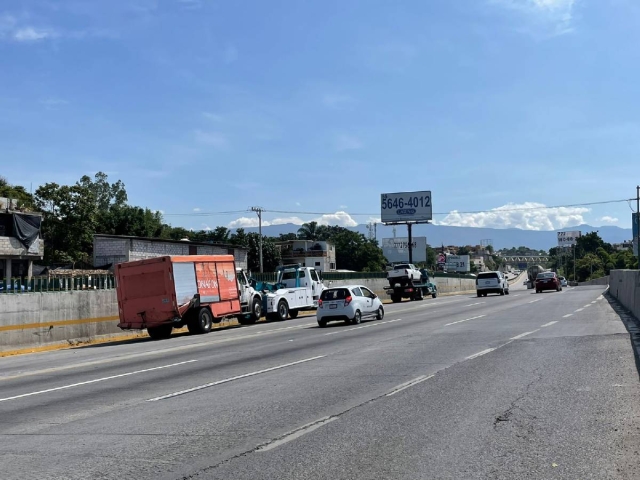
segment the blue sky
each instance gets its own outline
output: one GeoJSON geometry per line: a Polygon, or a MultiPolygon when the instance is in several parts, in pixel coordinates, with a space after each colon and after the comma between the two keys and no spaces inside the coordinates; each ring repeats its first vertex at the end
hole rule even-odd
{"type": "Polygon", "coordinates": [[[284,212],[311,212],[315,214],[265,212],[264,219],[272,223],[313,220],[350,225],[379,218],[379,194],[385,191],[432,190],[435,213],[489,210],[485,213],[438,215],[434,219],[442,224],[540,229],[561,228],[584,222],[594,225],[612,224],[630,228],[630,208],[627,202],[580,208],[510,211],[524,206],[561,205],[630,198],[640,180],[639,57],[640,3],[630,0],[550,0],[282,1],[132,0],[124,1],[4,0],[0,9],[0,144],[3,174],[12,183],[35,187],[46,182],[73,183],[82,175],[105,170],[113,181],[123,179],[131,203],[163,211],[168,222],[190,228],[253,225],[256,215],[243,211],[253,205],[284,212]],[[205,217],[203,212],[239,212],[205,217]]]}

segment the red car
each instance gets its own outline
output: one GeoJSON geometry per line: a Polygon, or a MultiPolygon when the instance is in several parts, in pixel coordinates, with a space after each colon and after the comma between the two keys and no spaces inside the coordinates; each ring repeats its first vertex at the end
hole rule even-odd
{"type": "Polygon", "coordinates": [[[544,290],[550,290],[561,291],[562,289],[561,283],[555,272],[541,272],[536,276],[535,285],[536,293],[540,293],[544,290]]]}

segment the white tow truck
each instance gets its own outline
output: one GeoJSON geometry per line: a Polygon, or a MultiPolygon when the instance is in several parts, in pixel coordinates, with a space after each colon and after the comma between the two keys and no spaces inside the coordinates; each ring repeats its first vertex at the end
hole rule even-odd
{"type": "Polygon", "coordinates": [[[311,267],[305,267],[297,264],[278,267],[276,285],[259,285],[257,289],[263,291],[263,310],[267,318],[273,320],[284,320],[297,317],[300,311],[317,310],[319,298],[325,287],[317,271],[311,267]]]}
{"type": "Polygon", "coordinates": [[[254,289],[247,277],[246,273],[242,269],[238,268],[236,270],[236,274],[240,296],[241,314],[237,315],[236,317],[239,323],[243,325],[249,325],[254,323],[259,320],[262,315],[263,308],[262,307],[262,296],[260,292],[254,289]]]}

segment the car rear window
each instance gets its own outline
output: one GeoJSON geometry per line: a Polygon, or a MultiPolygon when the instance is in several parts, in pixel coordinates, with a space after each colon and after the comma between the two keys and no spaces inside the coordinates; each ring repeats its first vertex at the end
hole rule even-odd
{"type": "Polygon", "coordinates": [[[554,277],[554,273],[552,272],[547,272],[545,273],[539,273],[536,278],[552,278],[554,277]]]}
{"type": "Polygon", "coordinates": [[[409,269],[409,265],[407,264],[399,264],[394,266],[394,269],[409,269]]]}
{"type": "Polygon", "coordinates": [[[497,273],[493,272],[490,272],[486,273],[480,273],[478,276],[479,279],[497,279],[499,278],[497,273]]]}
{"type": "Polygon", "coordinates": [[[347,298],[350,294],[349,290],[345,288],[338,288],[336,289],[328,289],[323,291],[320,298],[324,301],[337,300],[343,300],[347,298]]]}

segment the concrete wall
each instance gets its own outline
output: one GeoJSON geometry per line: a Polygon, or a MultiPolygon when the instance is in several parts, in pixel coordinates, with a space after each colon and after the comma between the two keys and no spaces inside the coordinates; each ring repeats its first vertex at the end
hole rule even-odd
{"type": "MultiPolygon", "coordinates": [[[[438,277],[430,279],[436,284],[439,294],[449,294],[465,292],[476,292],[475,280],[471,279],[458,278],[438,277]]],[[[365,286],[371,290],[383,299],[390,299],[383,287],[388,286],[388,281],[382,277],[375,279],[363,279],[341,280],[333,280],[331,284],[332,287],[357,284],[365,286]]],[[[328,286],[328,282],[324,284],[328,286]]]]}
{"type": "Polygon", "coordinates": [[[610,280],[610,276],[605,276],[599,278],[584,282],[579,282],[579,286],[601,285],[604,286],[609,285],[610,280]]]}
{"type": "Polygon", "coordinates": [[[0,351],[14,350],[27,347],[37,347],[71,341],[87,341],[97,336],[123,332],[118,327],[116,290],[97,290],[95,291],[78,291],[47,293],[7,294],[0,295],[0,351]]]}
{"type": "Polygon", "coordinates": [[[44,240],[40,239],[36,240],[27,250],[21,242],[15,237],[0,236],[0,256],[3,256],[15,258],[28,258],[35,259],[42,258],[44,251],[44,240]]]}
{"type": "Polygon", "coordinates": [[[146,259],[169,255],[189,255],[190,247],[195,247],[198,255],[222,255],[233,254],[238,268],[248,269],[247,259],[248,249],[212,245],[201,245],[190,242],[176,242],[124,237],[123,238],[94,235],[94,266],[98,267],[105,265],[146,259]]]}
{"type": "Polygon", "coordinates": [[[636,318],[640,319],[640,271],[636,270],[613,270],[610,272],[609,285],[609,292],[622,303],[624,307],[631,311],[636,318]]]}

